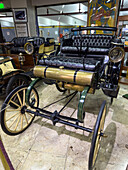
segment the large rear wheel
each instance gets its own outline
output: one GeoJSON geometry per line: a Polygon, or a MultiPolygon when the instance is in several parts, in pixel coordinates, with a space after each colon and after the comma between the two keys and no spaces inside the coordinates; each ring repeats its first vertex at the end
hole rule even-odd
{"type": "Polygon", "coordinates": [[[8,82],[6,89],[6,96],[14,89],[19,86],[23,85],[27,84],[26,85],[30,83],[30,77],[28,80],[28,77],[24,75],[20,74],[18,74],[16,75],[11,77],[8,82]]]}
{"type": "MultiPolygon", "coordinates": [[[[17,135],[21,133],[28,128],[34,119],[35,117],[33,114],[26,112],[26,109],[30,109],[31,111],[35,111],[35,109],[33,109],[28,105],[26,104],[25,99],[27,88],[28,86],[26,85],[22,85],[24,86],[20,86],[15,89],[8,95],[3,104],[1,110],[0,116],[1,122],[1,126],[4,132],[9,135],[17,135]]],[[[36,89],[33,88],[30,94],[29,101],[30,105],[32,103],[33,106],[38,107],[39,103],[39,97],[37,92],[36,89]]]]}
{"type": "Polygon", "coordinates": [[[105,118],[107,108],[106,107],[106,101],[104,101],[101,106],[96,122],[94,131],[92,139],[90,152],[89,156],[89,160],[88,169],[91,170],[94,168],[98,153],[100,145],[101,137],[103,133],[105,118]]]}

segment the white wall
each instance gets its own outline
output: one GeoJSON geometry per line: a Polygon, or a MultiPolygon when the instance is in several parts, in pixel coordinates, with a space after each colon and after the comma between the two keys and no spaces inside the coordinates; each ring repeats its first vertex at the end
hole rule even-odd
{"type": "Polygon", "coordinates": [[[27,4],[26,0],[10,0],[11,2],[11,8],[27,8],[27,4]]]}
{"type": "Polygon", "coordinates": [[[6,8],[11,8],[11,4],[10,0],[3,0],[4,6],[6,8]]]}

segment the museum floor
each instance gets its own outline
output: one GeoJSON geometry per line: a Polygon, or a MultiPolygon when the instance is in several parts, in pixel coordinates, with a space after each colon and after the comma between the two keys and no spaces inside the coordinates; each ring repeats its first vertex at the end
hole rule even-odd
{"type": "MultiPolygon", "coordinates": [[[[23,133],[19,135],[15,136],[9,136],[4,133],[0,127],[0,134],[7,152],[15,169],[16,170],[88,170],[88,159],[90,147],[91,136],[89,133],[74,129],[74,128],[59,124],[55,126],[52,125],[51,121],[37,117],[36,118],[30,127],[23,133]]],[[[101,146],[96,165],[96,170],[126,170],[128,162],[128,100],[122,97],[122,95],[128,93],[128,86],[121,85],[120,91],[117,99],[115,99],[113,105],[110,105],[110,99],[106,96],[99,90],[93,95],[89,94],[87,97],[86,108],[86,115],[84,124],[88,127],[93,127],[100,107],[103,100],[107,100],[108,112],[106,117],[105,126],[105,133],[109,136],[102,139],[101,146]]],[[[44,85],[46,84],[41,84],[38,89],[40,96],[40,106],[42,107],[49,103],[58,99],[65,95],[57,91],[54,85],[50,86],[44,85]]],[[[77,113],[76,109],[77,109],[79,93],[70,104],[66,108],[63,112],[64,115],[69,115],[74,117],[77,113]]],[[[61,102],[48,108],[53,111],[61,108],[66,101],[61,102]]],[[[2,105],[4,99],[2,97],[0,100],[0,105],[2,105]]],[[[0,170],[2,170],[2,165],[0,165],[0,170]]]]}

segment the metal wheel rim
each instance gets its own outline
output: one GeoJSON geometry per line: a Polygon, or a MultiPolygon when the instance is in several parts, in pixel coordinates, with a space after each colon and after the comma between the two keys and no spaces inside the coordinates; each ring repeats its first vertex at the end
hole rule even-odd
{"type": "Polygon", "coordinates": [[[103,132],[104,125],[105,119],[106,109],[106,105],[105,105],[102,116],[100,121],[100,125],[99,126],[97,135],[95,145],[95,147],[93,155],[93,159],[92,164],[93,162],[92,166],[93,165],[92,167],[94,167],[97,157],[98,152],[99,150],[101,138],[101,134],[100,136],[101,132],[103,132]]]}

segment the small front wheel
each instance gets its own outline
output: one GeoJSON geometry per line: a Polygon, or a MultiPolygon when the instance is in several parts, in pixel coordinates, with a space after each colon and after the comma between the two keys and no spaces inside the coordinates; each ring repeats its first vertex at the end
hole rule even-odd
{"type": "MultiPolygon", "coordinates": [[[[36,116],[30,113],[25,111],[28,109],[32,111],[35,111],[35,109],[33,109],[28,105],[27,105],[25,100],[26,92],[28,87],[27,85],[23,85],[16,88],[7,96],[2,106],[0,116],[1,121],[1,126],[4,132],[9,135],[17,135],[21,133],[27,129],[30,125],[34,119],[35,117],[36,116]]],[[[32,106],[38,107],[39,103],[39,97],[37,92],[36,89],[33,88],[30,95],[29,99],[29,103],[31,103],[34,105],[32,106]]]]}
{"type": "Polygon", "coordinates": [[[90,153],[89,156],[89,160],[88,169],[91,170],[94,168],[98,153],[100,145],[101,137],[101,133],[103,134],[104,125],[106,113],[107,108],[106,105],[106,101],[104,101],[101,106],[96,122],[95,127],[93,134],[91,145],[90,153]]]}

